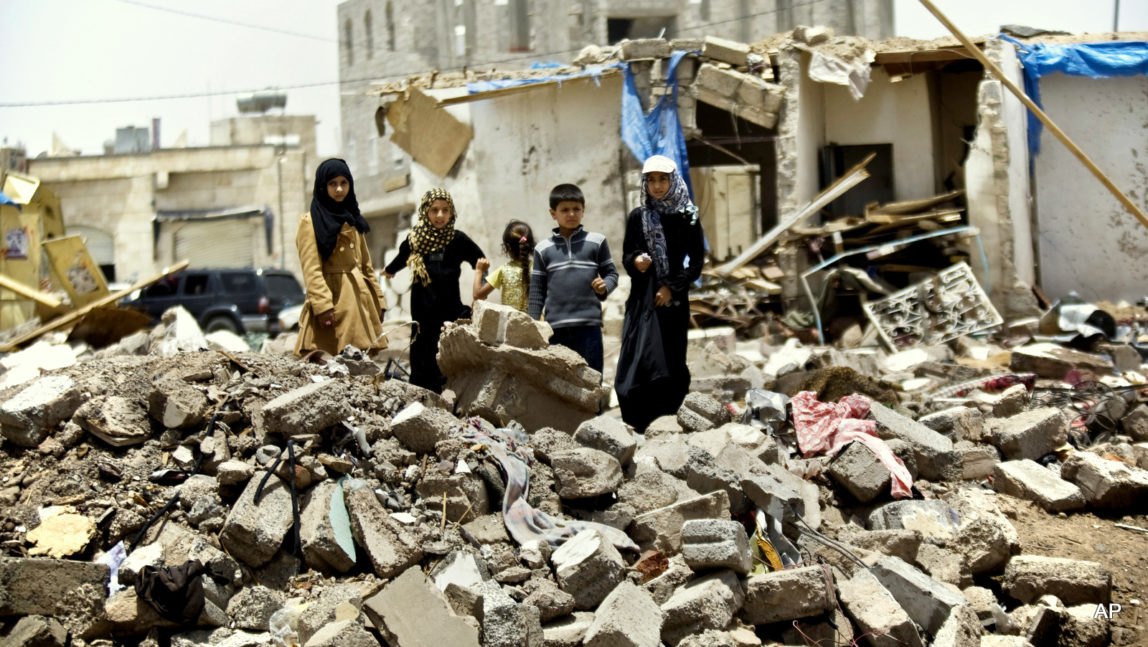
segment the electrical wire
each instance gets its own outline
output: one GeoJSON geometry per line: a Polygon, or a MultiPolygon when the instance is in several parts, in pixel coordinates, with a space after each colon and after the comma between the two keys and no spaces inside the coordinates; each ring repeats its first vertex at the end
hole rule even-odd
{"type": "MultiPolygon", "coordinates": [[[[29,101],[0,103],[0,109],[44,107],[193,99],[254,93],[269,89],[264,88],[181,93],[164,95],[104,98],[73,99],[50,101],[29,101]]],[[[277,86],[275,90],[294,90],[320,88],[334,85],[346,86],[364,83],[381,83],[437,70],[424,67],[378,76],[363,76],[358,78],[277,86]]],[[[582,51],[582,46],[574,49],[527,53],[516,56],[465,64],[436,71],[440,74],[532,59],[539,60],[549,57],[572,54],[582,51]]],[[[120,2],[222,23],[308,38],[318,38],[313,36],[234,21],[225,20],[142,3],[135,0],[116,0],[120,2]]],[[[773,9],[726,20],[702,24],[679,30],[683,33],[750,19],[779,12],[782,9],[773,9]]],[[[792,5],[789,9],[820,4],[831,0],[810,0],[805,2],[792,5]]]]}
{"type": "Polygon", "coordinates": [[[315,35],[273,28],[268,26],[231,20],[223,18],[190,12],[172,8],[154,5],[134,0],[116,0],[121,3],[198,19],[274,33],[319,41],[333,44],[337,44],[338,40],[315,35]]]}

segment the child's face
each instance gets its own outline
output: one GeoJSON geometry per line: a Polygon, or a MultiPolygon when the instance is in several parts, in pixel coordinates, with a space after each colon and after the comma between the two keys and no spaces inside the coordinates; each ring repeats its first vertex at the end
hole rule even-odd
{"type": "Polygon", "coordinates": [[[669,174],[653,171],[646,173],[648,190],[652,197],[659,200],[663,198],[668,194],[671,184],[669,174]]]}
{"type": "Polygon", "coordinates": [[[338,203],[343,202],[349,192],[350,184],[346,177],[340,175],[328,181],[326,187],[328,195],[331,199],[338,203]]]}
{"type": "Polygon", "coordinates": [[[560,230],[572,231],[578,228],[581,224],[584,214],[584,204],[574,201],[561,201],[555,208],[550,209],[550,213],[559,226],[560,230]]]}
{"type": "Polygon", "coordinates": [[[428,208],[427,214],[428,220],[434,229],[441,229],[449,223],[451,216],[451,212],[449,204],[444,199],[435,199],[428,208]]]}

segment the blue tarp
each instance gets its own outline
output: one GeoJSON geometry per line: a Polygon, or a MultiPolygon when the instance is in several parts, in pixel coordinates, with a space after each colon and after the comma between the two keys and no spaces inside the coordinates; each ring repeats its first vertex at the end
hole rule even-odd
{"type": "MultiPolygon", "coordinates": [[[[475,94],[487,91],[546,82],[556,81],[560,83],[567,80],[583,78],[592,78],[597,81],[603,73],[610,69],[621,67],[623,63],[616,63],[608,65],[592,66],[580,72],[570,74],[521,79],[509,79],[473,82],[466,85],[469,94],[475,94]]],[[[530,69],[547,69],[558,64],[536,63],[530,69]]]]}
{"type": "MultiPolygon", "coordinates": [[[[1122,41],[1087,44],[1025,44],[1005,35],[999,36],[1016,46],[1018,56],[1024,68],[1025,92],[1037,105],[1041,105],[1039,86],[1039,79],[1043,76],[1058,72],[1069,75],[1096,78],[1105,78],[1148,74],[1148,43],[1140,41],[1122,41]]],[[[1039,151],[1042,124],[1038,118],[1028,115],[1028,137],[1030,153],[1035,156],[1039,151]]]]}
{"type": "Polygon", "coordinates": [[[660,154],[674,160],[693,198],[686,145],[677,111],[677,85],[676,68],[681,59],[691,52],[683,51],[673,51],[666,74],[667,91],[649,113],[643,113],[633,75],[628,64],[623,67],[625,78],[622,98],[621,135],[623,141],[634,156],[642,163],[651,155],[660,154]]]}
{"type": "Polygon", "coordinates": [[[21,205],[14,201],[0,191],[0,205],[12,205],[17,207],[17,209],[21,209],[21,205]]]}

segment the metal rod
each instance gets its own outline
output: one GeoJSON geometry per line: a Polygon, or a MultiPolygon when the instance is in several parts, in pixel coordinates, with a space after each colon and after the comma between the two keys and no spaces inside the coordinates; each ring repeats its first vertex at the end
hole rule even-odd
{"type": "Polygon", "coordinates": [[[983,66],[1007,88],[1081,161],[1122,204],[1132,214],[1147,228],[1148,218],[1132,200],[1126,196],[1064,132],[1018,87],[977,47],[929,0],[919,1],[942,23],[983,66]]]}

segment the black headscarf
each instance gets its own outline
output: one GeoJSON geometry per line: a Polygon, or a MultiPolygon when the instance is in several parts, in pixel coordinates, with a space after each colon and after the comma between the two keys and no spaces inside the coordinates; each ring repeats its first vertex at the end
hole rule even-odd
{"type": "Polygon", "coordinates": [[[361,215],[354,190],[354,181],[348,166],[343,159],[332,158],[321,163],[316,172],[312,203],[310,209],[318,250],[322,259],[326,260],[333,252],[339,231],[344,223],[350,224],[362,233],[370,232],[370,227],[361,215]],[[345,177],[349,185],[348,193],[342,203],[334,201],[327,193],[327,182],[339,176],[345,177]]]}

